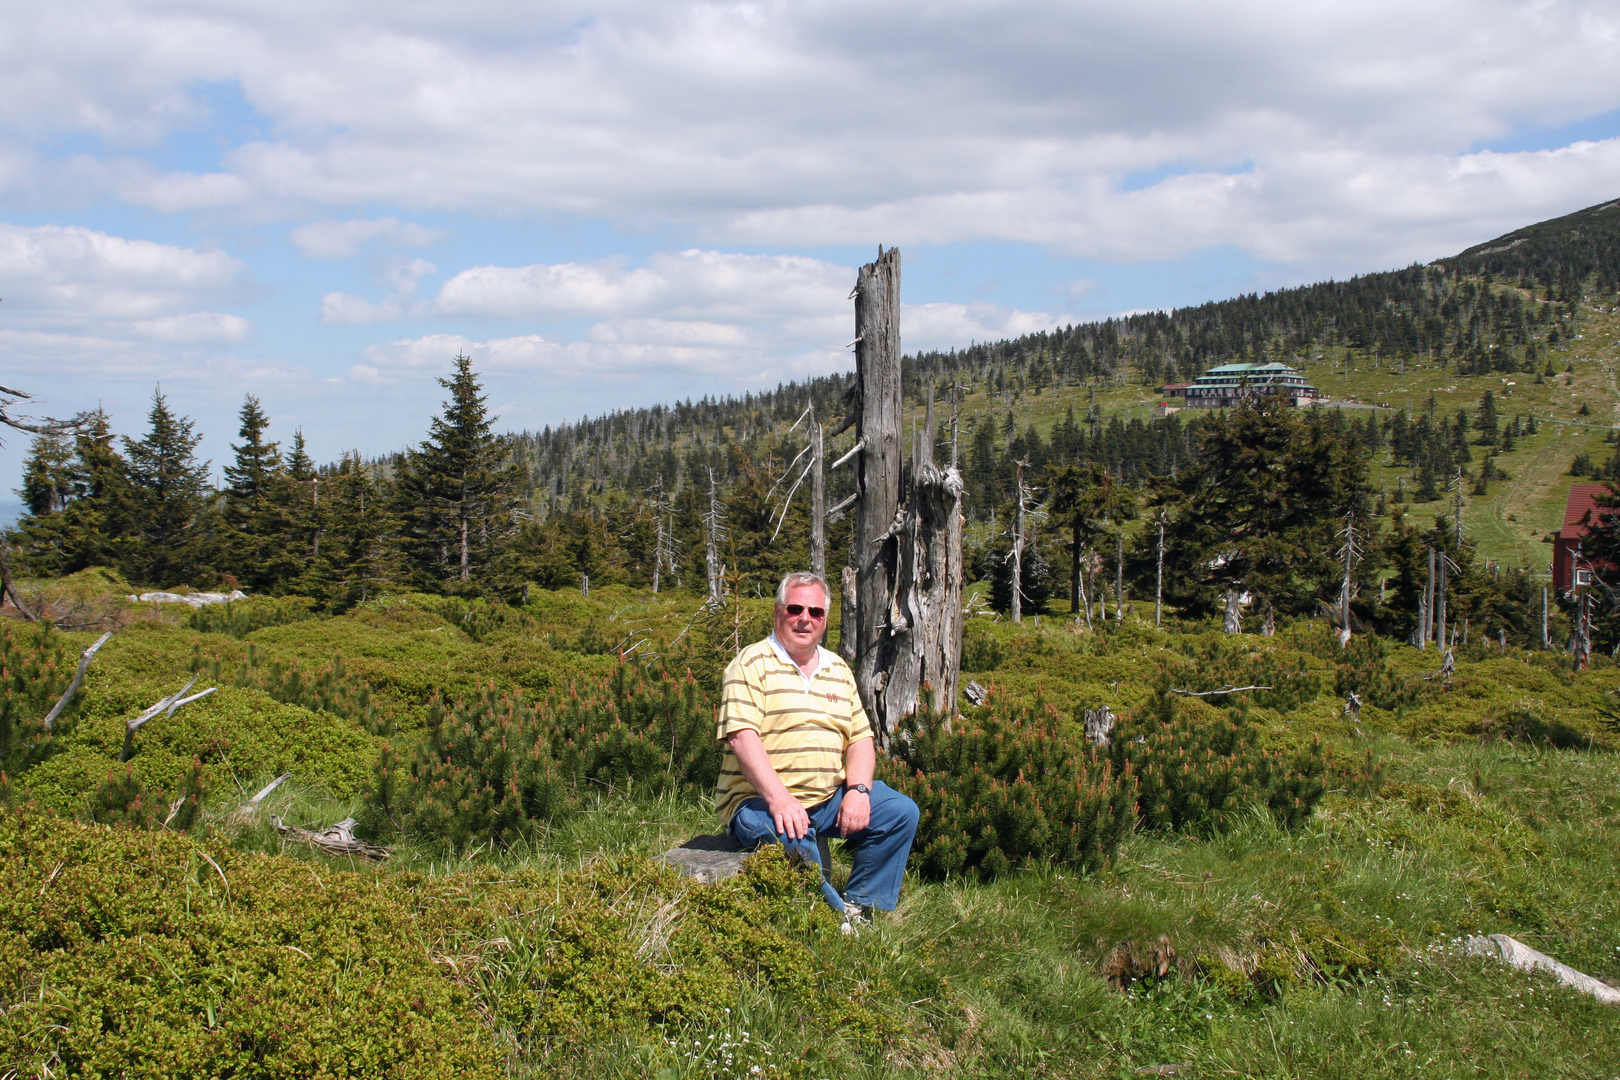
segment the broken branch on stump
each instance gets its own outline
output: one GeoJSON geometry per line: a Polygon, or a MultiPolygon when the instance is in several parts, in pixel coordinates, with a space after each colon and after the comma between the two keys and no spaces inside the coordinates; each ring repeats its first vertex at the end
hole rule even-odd
{"type": "Polygon", "coordinates": [[[252,797],[237,808],[230,817],[234,823],[246,823],[252,821],[261,807],[262,803],[273,791],[293,775],[289,772],[282,774],[263,787],[252,797]]]}
{"type": "Polygon", "coordinates": [[[1253,690],[1270,690],[1274,688],[1267,685],[1252,685],[1241,687],[1228,687],[1212,690],[1197,692],[1174,688],[1170,688],[1169,692],[1180,695],[1196,697],[1215,696],[1253,690]]]}
{"type": "Polygon", "coordinates": [[[827,511],[827,516],[828,520],[838,520],[841,515],[856,503],[859,498],[859,492],[850,495],[844,499],[838,504],[827,511]]]}
{"type": "Polygon", "coordinates": [[[353,830],[357,823],[354,818],[347,818],[323,830],[313,832],[285,824],[280,818],[271,818],[279,832],[293,839],[331,854],[354,856],[377,861],[387,860],[392,852],[387,848],[353,836],[353,830]]]}
{"type": "Polygon", "coordinates": [[[136,717],[126,722],[126,735],[119,761],[126,762],[133,756],[135,733],[146,723],[160,714],[169,717],[182,706],[205,697],[214,692],[218,688],[210,688],[195,695],[185,696],[200,676],[195,676],[174,694],[162,699],[136,717]]]}
{"type": "Polygon", "coordinates": [[[859,452],[865,449],[866,445],[866,439],[860,439],[851,448],[829,468],[836,469],[853,459],[859,452]]]}
{"type": "Polygon", "coordinates": [[[83,652],[74,677],[53,708],[43,721],[44,730],[48,733],[52,732],[54,723],[65,710],[81,687],[88,668],[97,651],[111,638],[112,632],[106,632],[83,652]]]}

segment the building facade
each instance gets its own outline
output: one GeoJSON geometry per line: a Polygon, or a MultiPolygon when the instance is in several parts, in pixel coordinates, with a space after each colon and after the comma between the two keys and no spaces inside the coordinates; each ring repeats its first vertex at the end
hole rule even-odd
{"type": "Polygon", "coordinates": [[[1320,399],[1319,390],[1307,382],[1300,371],[1279,362],[1262,363],[1237,363],[1218,366],[1207,371],[1191,384],[1169,384],[1162,388],[1168,405],[1195,408],[1227,408],[1236,406],[1245,400],[1275,393],[1284,395],[1296,406],[1313,404],[1320,399]]]}
{"type": "MultiPolygon", "coordinates": [[[[1592,583],[1593,563],[1582,551],[1582,541],[1589,532],[1591,522],[1609,511],[1597,504],[1598,497],[1609,493],[1608,485],[1600,483],[1573,484],[1567,500],[1563,524],[1554,541],[1553,566],[1553,585],[1558,593],[1577,592],[1592,583]]],[[[1607,569],[1607,564],[1601,564],[1598,569],[1607,569]]]]}

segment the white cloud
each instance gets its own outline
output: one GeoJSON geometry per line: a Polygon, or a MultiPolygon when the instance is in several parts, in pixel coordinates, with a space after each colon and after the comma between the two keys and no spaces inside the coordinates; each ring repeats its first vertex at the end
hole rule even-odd
{"type": "MultiPolygon", "coordinates": [[[[1102,258],[1172,258],[1201,243],[1235,243],[1261,258],[1355,259],[1436,204],[1448,210],[1409,244],[1456,245],[1503,221],[1518,223],[1610,197],[1613,174],[1571,157],[1493,162],[1494,172],[1533,171],[1543,183],[1474,185],[1471,147],[1527,126],[1562,125],[1620,107],[1620,13],[1609,0],[1442,0],[1321,6],[1249,0],[1215,6],[1179,0],[1130,5],[1029,0],[935,5],[925,17],[901,0],[857,4],[763,2],[482,4],[449,18],[431,8],[246,5],[200,8],[93,0],[86,6],[38,5],[10,14],[0,42],[0,131],[89,133],[110,143],[81,178],[141,205],[275,213],[302,206],[406,206],[458,211],[585,216],[633,225],[677,223],[701,236],[775,246],[996,239],[1037,243],[1102,258]],[[234,87],[236,136],[218,163],[164,172],[144,163],[142,145],[220,113],[198,85],[234,87]],[[1128,176],[1170,168],[1183,171],[1141,191],[1125,191],[1128,176]]],[[[419,247],[431,241],[394,218],[359,218],[300,226],[293,241],[313,258],[347,258],[369,239],[419,247]]],[[[566,291],[567,281],[467,282],[490,305],[512,290],[566,291]]]]}
{"type": "Polygon", "coordinates": [[[145,352],[144,341],[183,345],[237,344],[249,338],[253,324],[241,316],[208,309],[209,305],[237,297],[245,265],[223,252],[126,238],[79,227],[50,225],[29,227],[0,223],[0,286],[8,329],[33,336],[30,345],[73,365],[81,357],[92,366],[109,355],[145,352]]]}
{"type": "Polygon", "coordinates": [[[190,344],[200,343],[219,344],[234,344],[247,340],[253,326],[248,320],[235,315],[213,312],[195,312],[187,314],[137,321],[132,326],[136,333],[160,341],[190,344]]]}
{"type": "Polygon", "coordinates": [[[414,223],[400,221],[393,216],[375,219],[352,219],[344,221],[317,221],[297,227],[288,235],[291,242],[306,257],[324,259],[346,259],[357,255],[364,244],[375,240],[397,247],[426,248],[448,235],[444,230],[428,228],[414,223]]]}

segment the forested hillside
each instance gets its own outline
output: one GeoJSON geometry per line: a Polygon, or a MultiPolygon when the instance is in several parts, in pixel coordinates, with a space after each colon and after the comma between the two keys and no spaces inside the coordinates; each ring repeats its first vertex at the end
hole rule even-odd
{"type": "MultiPolygon", "coordinates": [[[[1191,574],[1223,542],[1208,523],[1235,507],[1202,505],[1244,447],[1277,447],[1280,485],[1251,496],[1310,505],[1309,517],[1268,530],[1290,572],[1262,598],[1275,611],[1306,613],[1329,586],[1331,538],[1353,511],[1370,539],[1359,567],[1367,619],[1392,631],[1410,623],[1408,550],[1450,534],[1434,515],[1467,512],[1513,476],[1503,462],[1542,468],[1567,447],[1539,435],[1549,420],[1607,426],[1614,401],[1584,400],[1607,379],[1605,346],[1620,283],[1620,202],[1524,229],[1429,265],[1093,323],[906,360],[903,388],[915,422],[932,387],[940,452],[958,459],[967,485],[974,567],[989,578],[1002,563],[1018,462],[1023,461],[1038,550],[1026,569],[1030,597],[1095,595],[1095,577],[1139,598],[1149,592],[1146,515],[1166,514],[1171,601],[1192,613],[1208,611],[1231,581],[1191,574]],[[1331,395],[1402,401],[1399,408],[1150,416],[1161,382],[1191,379],[1213,363],[1280,358],[1301,367],[1331,395]],[[1123,483],[1123,499],[1103,523],[1081,491],[1104,481],[1123,483]]],[[[731,588],[751,593],[806,560],[807,504],[802,491],[783,508],[811,416],[832,431],[842,418],[847,375],[826,376],[756,394],[625,411],[537,432],[497,435],[469,363],[458,358],[443,383],[449,397],[420,447],[382,461],[311,462],[299,433],[272,432],[256,401],[248,397],[222,491],[208,485],[191,424],[155,394],[144,437],[114,439],[112,418],[100,414],[74,438],[37,438],[20,488],[30,511],[11,536],[20,570],[47,576],[112,565],[136,583],[160,586],[235,584],[254,592],[308,594],[338,607],[399,587],[514,599],[524,587],[618,583],[703,588],[707,580],[705,519],[717,510],[720,554],[731,588]]],[[[1529,559],[1495,544],[1479,563],[1520,563],[1520,576],[1467,585],[1471,615],[1493,634],[1531,635],[1529,559]]],[[[1588,440],[1557,466],[1613,476],[1613,456],[1588,440]]],[[[832,524],[833,561],[848,544],[848,522],[832,524]]],[[[831,473],[829,503],[848,493],[848,472],[831,473]]],[[[844,433],[828,446],[835,458],[853,437],[844,433]]],[[[1455,556],[1473,562],[1466,531],[1455,556]]]]}

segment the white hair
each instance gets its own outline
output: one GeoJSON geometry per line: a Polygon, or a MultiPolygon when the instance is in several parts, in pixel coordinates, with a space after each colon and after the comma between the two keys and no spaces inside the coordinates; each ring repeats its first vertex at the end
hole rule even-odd
{"type": "Polygon", "coordinates": [[[826,600],[826,606],[831,607],[831,592],[827,580],[820,575],[809,572],[792,572],[783,578],[776,592],[776,604],[785,606],[788,589],[803,586],[814,585],[820,588],[826,600]]]}

